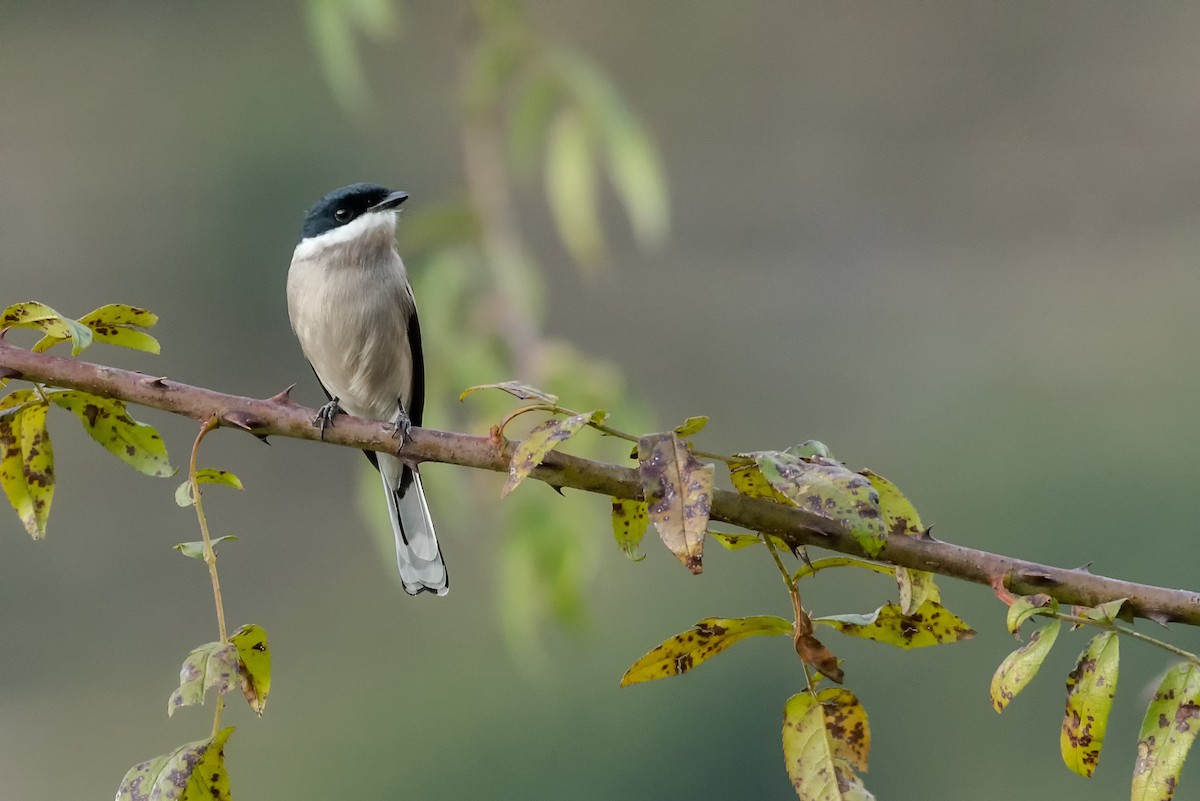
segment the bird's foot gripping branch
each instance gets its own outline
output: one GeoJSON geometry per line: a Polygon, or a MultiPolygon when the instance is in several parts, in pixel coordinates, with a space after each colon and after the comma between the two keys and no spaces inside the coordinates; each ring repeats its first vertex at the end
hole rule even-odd
{"type": "MultiPolygon", "coordinates": [[[[1002,662],[991,683],[991,703],[1000,712],[1034,677],[1065,623],[1097,629],[1068,678],[1060,749],[1069,768],[1087,777],[1096,767],[1117,685],[1120,637],[1136,639],[1169,652],[1182,662],[1165,676],[1147,711],[1137,746],[1132,788],[1133,799],[1171,799],[1200,717],[1200,658],[1132,627],[1132,620],[1200,622],[1200,595],[1141,585],[962,548],[933,539],[913,506],[893,483],[870,470],[852,471],[814,442],[784,450],[723,455],[705,452],[693,444],[708,421],[693,417],[671,431],[634,436],[612,426],[605,411],[574,411],[539,389],[512,382],[470,388],[504,391],[526,402],[495,425],[487,438],[416,429],[400,451],[406,456],[508,472],[504,496],[529,478],[612,496],[612,530],[619,548],[636,561],[650,522],[669,551],[693,574],[702,571],[705,544],[711,539],[728,549],[769,561],[778,572],[791,616],[707,617],[638,658],[621,679],[622,686],[685,673],[745,638],[766,635],[789,638],[805,679],[784,705],[782,740],[787,772],[800,799],[870,799],[858,775],[867,768],[870,735],[865,708],[843,684],[843,666],[816,634],[824,629],[905,649],[961,641],[974,631],[942,604],[934,573],[988,584],[1009,608],[1007,626],[1015,634],[1035,616],[1047,623],[1002,662]],[[864,569],[890,578],[896,600],[865,614],[812,614],[821,603],[800,595],[806,578],[831,569],[864,569]],[[633,467],[610,465],[566,455],[558,449],[586,428],[631,442],[633,467]],[[546,416],[517,442],[505,436],[515,419],[531,414],[546,416]],[[810,560],[804,546],[820,545],[842,554],[810,560]],[[715,488],[717,466],[728,473],[734,492],[715,488]],[[712,530],[713,521],[739,526],[742,532],[712,530]]],[[[158,343],[146,332],[157,320],[148,310],[113,304],[74,321],[39,303],[19,303],[0,313],[0,388],[20,380],[0,400],[0,483],[29,534],[40,540],[45,534],[55,482],[47,412],[52,405],[73,413],[93,438],[125,463],[150,476],[174,475],[159,433],[128,415],[126,401],[190,416],[201,423],[177,502],[195,508],[202,539],[175,546],[184,554],[204,561],[212,579],[220,639],[193,649],[184,663],[167,711],[201,702],[210,689],[218,698],[211,735],[132,768],[121,783],[117,798],[231,798],[223,751],[232,729],[219,727],[223,695],[240,686],[252,709],[261,715],[270,683],[270,655],[262,628],[249,625],[227,634],[213,547],[228,537],[211,537],[202,506],[202,485],[242,486],[229,472],[196,466],[203,437],[220,426],[316,440],[310,412],[280,396],[258,401],[42,353],[69,341],[76,356],[95,340],[157,353],[158,343]],[[8,344],[2,334],[12,328],[35,328],[43,337],[28,350],[8,344]]],[[[388,425],[340,419],[332,443],[395,453],[388,425]]]]}

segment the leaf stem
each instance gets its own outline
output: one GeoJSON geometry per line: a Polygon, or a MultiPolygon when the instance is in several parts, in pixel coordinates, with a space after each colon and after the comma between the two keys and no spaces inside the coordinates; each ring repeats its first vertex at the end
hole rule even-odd
{"type": "MultiPolygon", "coordinates": [[[[206,435],[220,425],[215,415],[209,415],[203,422],[192,447],[189,465],[189,480],[204,547],[204,560],[208,568],[213,590],[220,642],[224,643],[228,641],[222,597],[216,563],[216,558],[202,505],[202,494],[198,477],[197,461],[200,444],[206,435]]],[[[213,726],[213,736],[218,735],[223,705],[223,696],[218,693],[213,726]]]]}
{"type": "Polygon", "coordinates": [[[1164,650],[1187,661],[1192,664],[1200,666],[1200,656],[1166,642],[1137,631],[1132,628],[1119,625],[1115,621],[1107,623],[1089,618],[1059,612],[1055,612],[1047,616],[1077,625],[1089,625],[1107,629],[1128,636],[1164,650]]]}

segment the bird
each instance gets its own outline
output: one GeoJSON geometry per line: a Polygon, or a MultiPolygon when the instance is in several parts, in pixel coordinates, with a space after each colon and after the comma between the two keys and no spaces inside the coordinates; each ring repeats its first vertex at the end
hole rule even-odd
{"type": "MultiPolygon", "coordinates": [[[[287,301],[291,326],[328,399],[312,422],[324,432],[338,413],[391,422],[402,443],[412,425],[421,425],[425,395],[423,350],[415,300],[405,266],[395,246],[399,208],[409,195],[372,183],[356,183],[329,192],[307,211],[287,276],[287,301]]],[[[391,454],[364,451],[381,478],[396,546],[397,563],[404,590],[412,596],[427,592],[443,597],[449,590],[448,576],[417,467],[391,454]]]]}

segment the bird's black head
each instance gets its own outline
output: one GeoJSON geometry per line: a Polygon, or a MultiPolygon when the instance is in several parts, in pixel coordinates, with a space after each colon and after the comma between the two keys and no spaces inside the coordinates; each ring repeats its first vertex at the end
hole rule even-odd
{"type": "Polygon", "coordinates": [[[396,208],[408,198],[407,193],[390,190],[380,185],[369,183],[357,183],[331,191],[307,211],[302,229],[302,238],[315,237],[346,224],[369,212],[391,210],[396,208]]]}

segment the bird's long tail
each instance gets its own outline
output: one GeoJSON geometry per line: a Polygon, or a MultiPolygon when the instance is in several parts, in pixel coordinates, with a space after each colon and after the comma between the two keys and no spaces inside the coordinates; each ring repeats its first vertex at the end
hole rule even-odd
{"type": "Polygon", "coordinates": [[[440,596],[448,594],[448,576],[425,498],[419,474],[396,457],[379,454],[380,472],[388,499],[389,515],[396,542],[398,566],[404,590],[413,596],[429,590],[440,596]]]}

